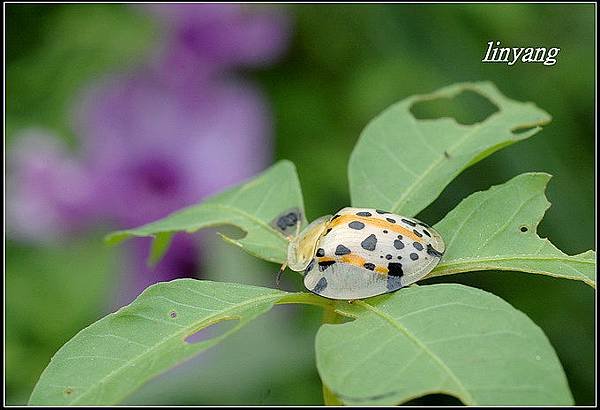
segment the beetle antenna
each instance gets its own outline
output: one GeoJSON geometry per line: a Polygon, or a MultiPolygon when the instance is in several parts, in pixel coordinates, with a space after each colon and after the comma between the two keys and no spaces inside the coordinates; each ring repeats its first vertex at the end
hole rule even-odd
{"type": "Polygon", "coordinates": [[[286,237],[288,241],[292,241],[293,239],[297,237],[300,231],[301,222],[299,219],[296,225],[295,234],[293,235],[289,235],[286,237]]]}
{"type": "MultiPolygon", "coordinates": [[[[288,261],[284,262],[277,274],[276,279],[276,285],[278,289],[280,286],[280,281],[281,277],[287,266],[287,262],[288,261]]],[[[288,241],[292,241],[294,238],[298,236],[300,229],[301,222],[299,218],[298,221],[296,225],[296,231],[294,236],[291,236],[291,235],[287,237],[288,241]]]]}
{"type": "MultiPolygon", "coordinates": [[[[276,276],[276,287],[279,288],[280,286],[280,281],[281,277],[287,266],[287,261],[282,264],[282,265],[276,276]]],[[[294,235],[289,235],[287,236],[287,240],[291,242],[292,240],[298,236],[299,232],[300,232],[301,222],[300,218],[298,218],[296,226],[296,231],[294,235]]]]}
{"type": "Polygon", "coordinates": [[[298,220],[296,227],[295,237],[297,237],[300,231],[300,227],[302,223],[301,219],[299,217],[298,220]]]}

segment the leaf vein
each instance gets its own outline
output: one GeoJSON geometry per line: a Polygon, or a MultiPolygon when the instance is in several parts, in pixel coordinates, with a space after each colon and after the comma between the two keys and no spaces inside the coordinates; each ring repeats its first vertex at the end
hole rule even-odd
{"type": "Polygon", "coordinates": [[[415,344],[427,353],[438,365],[444,372],[448,374],[464,395],[464,400],[466,404],[475,404],[475,401],[466,388],[453,372],[439,357],[417,338],[408,331],[408,329],[398,322],[392,317],[386,313],[367,303],[361,300],[359,304],[375,314],[384,320],[388,321],[389,323],[399,331],[404,334],[415,344]]]}
{"type": "MultiPolygon", "coordinates": [[[[171,337],[158,342],[147,349],[141,352],[136,356],[127,362],[134,362],[139,360],[153,350],[174,338],[180,338],[185,332],[189,330],[189,327],[179,326],[184,329],[178,332],[177,332],[171,337]]],[[[271,299],[275,300],[283,296],[283,295],[279,293],[277,294],[270,294],[234,305],[220,313],[224,314],[228,312],[247,305],[264,301],[271,299]]],[[[119,373],[124,369],[130,365],[125,364],[119,367],[118,367],[97,381],[95,385],[101,386],[103,382],[115,374],[119,373]]],[[[91,394],[89,388],[87,391],[80,395],[70,403],[74,404],[86,397],[86,394],[91,394]]],[[[201,320],[199,323],[203,323],[208,321],[218,315],[209,315],[201,320]]],[[[132,314],[145,318],[147,318],[138,314],[132,314]]],[[[171,322],[164,322],[172,324],[171,322]]]]}

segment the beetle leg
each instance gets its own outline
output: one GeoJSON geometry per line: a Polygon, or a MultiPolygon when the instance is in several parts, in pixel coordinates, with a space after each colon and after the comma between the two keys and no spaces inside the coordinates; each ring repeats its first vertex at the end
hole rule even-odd
{"type": "Polygon", "coordinates": [[[276,287],[279,288],[280,286],[280,279],[282,274],[286,268],[287,266],[287,260],[281,267],[277,274],[276,279],[276,287]]]}

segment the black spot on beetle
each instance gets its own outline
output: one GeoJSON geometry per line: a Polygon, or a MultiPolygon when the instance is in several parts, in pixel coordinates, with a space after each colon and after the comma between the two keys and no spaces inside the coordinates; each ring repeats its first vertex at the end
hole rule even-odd
{"type": "Polygon", "coordinates": [[[328,228],[323,236],[325,236],[331,232],[332,228],[328,228]]]}
{"type": "Polygon", "coordinates": [[[357,212],[356,215],[358,216],[369,217],[373,215],[369,212],[363,211],[359,212],[357,212]]]}
{"type": "Polygon", "coordinates": [[[371,234],[361,242],[361,247],[366,250],[371,251],[375,250],[377,242],[377,237],[373,234],[371,234]]]}
{"type": "Polygon", "coordinates": [[[397,237],[400,241],[401,239],[402,241],[403,237],[402,235],[398,235],[397,237]]]}
{"type": "Polygon", "coordinates": [[[403,273],[402,264],[397,262],[392,262],[388,263],[388,275],[399,277],[403,275],[403,273]]]}
{"type": "Polygon", "coordinates": [[[315,263],[315,259],[313,258],[308,265],[304,272],[305,275],[310,271],[313,269],[315,263]]]}
{"type": "Polygon", "coordinates": [[[375,269],[375,265],[371,263],[365,263],[363,266],[367,269],[373,271],[375,269]]]}
{"type": "Polygon", "coordinates": [[[387,254],[386,257],[386,259],[391,260],[393,256],[391,254],[387,254]]]}
{"type": "Polygon", "coordinates": [[[383,233],[387,234],[389,232],[387,230],[383,230],[383,233]]]}
{"type": "Polygon", "coordinates": [[[416,225],[416,223],[412,221],[402,218],[401,221],[413,227],[417,226],[416,225]]]}
{"type": "Polygon", "coordinates": [[[318,262],[319,268],[319,269],[321,272],[325,270],[330,266],[336,263],[336,261],[332,260],[330,261],[322,261],[318,262]]]}
{"type": "Polygon", "coordinates": [[[443,254],[444,253],[440,252],[433,248],[431,244],[428,244],[427,247],[427,253],[433,256],[437,257],[441,257],[443,254]]]}
{"type": "Polygon", "coordinates": [[[426,228],[432,228],[427,224],[422,222],[418,222],[418,225],[422,226],[426,228]]]}
{"type": "Polygon", "coordinates": [[[404,244],[403,242],[399,240],[395,240],[393,245],[394,245],[395,248],[399,250],[403,249],[405,245],[404,244]]]}
{"type": "Polygon", "coordinates": [[[419,258],[418,254],[414,253],[411,253],[410,255],[410,259],[414,261],[415,260],[419,259],[419,258]]]}
{"type": "Polygon", "coordinates": [[[387,221],[393,224],[397,223],[395,222],[397,221],[391,218],[386,218],[387,221]]]}
{"type": "Polygon", "coordinates": [[[423,234],[422,234],[416,230],[414,229],[413,228],[413,233],[419,237],[423,237],[423,234]]]}
{"type": "Polygon", "coordinates": [[[359,221],[353,221],[348,224],[348,225],[351,229],[360,230],[364,228],[365,226],[365,224],[359,221]]]}
{"type": "Polygon", "coordinates": [[[335,251],[335,255],[341,256],[342,255],[350,254],[351,252],[351,250],[343,245],[341,244],[339,244],[336,249],[335,251]]]}
{"type": "Polygon", "coordinates": [[[414,248],[418,250],[418,251],[422,251],[423,249],[423,245],[421,243],[417,242],[413,242],[413,244],[414,248]]]}
{"type": "Polygon", "coordinates": [[[383,211],[378,209],[377,210],[376,208],[376,213],[381,214],[385,214],[390,212],[383,211]]]}
{"type": "Polygon", "coordinates": [[[328,285],[327,280],[325,277],[322,277],[318,282],[314,289],[313,288],[313,292],[318,293],[322,292],[327,286],[328,285]]]}
{"type": "Polygon", "coordinates": [[[316,252],[316,256],[321,257],[325,256],[325,252],[323,248],[318,248],[316,252]]]}
{"type": "Polygon", "coordinates": [[[338,215],[334,215],[331,219],[331,221],[332,221],[340,217],[342,215],[336,214],[338,215]]]}

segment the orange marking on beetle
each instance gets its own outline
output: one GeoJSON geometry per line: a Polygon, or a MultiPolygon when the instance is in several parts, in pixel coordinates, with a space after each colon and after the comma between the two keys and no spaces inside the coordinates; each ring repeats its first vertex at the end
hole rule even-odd
{"type": "Polygon", "coordinates": [[[389,270],[387,267],[381,266],[376,266],[375,269],[376,272],[386,274],[390,271],[389,270]]]}
{"type": "Polygon", "coordinates": [[[318,261],[321,262],[328,262],[337,260],[335,258],[327,257],[320,257],[318,261]]]}
{"type": "Polygon", "coordinates": [[[365,261],[366,260],[358,255],[352,254],[348,254],[343,256],[342,255],[341,260],[342,262],[361,267],[363,267],[365,261]]]}
{"type": "Polygon", "coordinates": [[[370,217],[363,217],[356,215],[348,214],[346,215],[342,215],[330,222],[328,225],[329,228],[333,228],[339,225],[352,222],[353,221],[359,221],[369,225],[374,226],[398,233],[406,236],[418,242],[422,242],[422,238],[420,238],[416,235],[410,230],[398,224],[394,224],[382,219],[370,217]]]}

